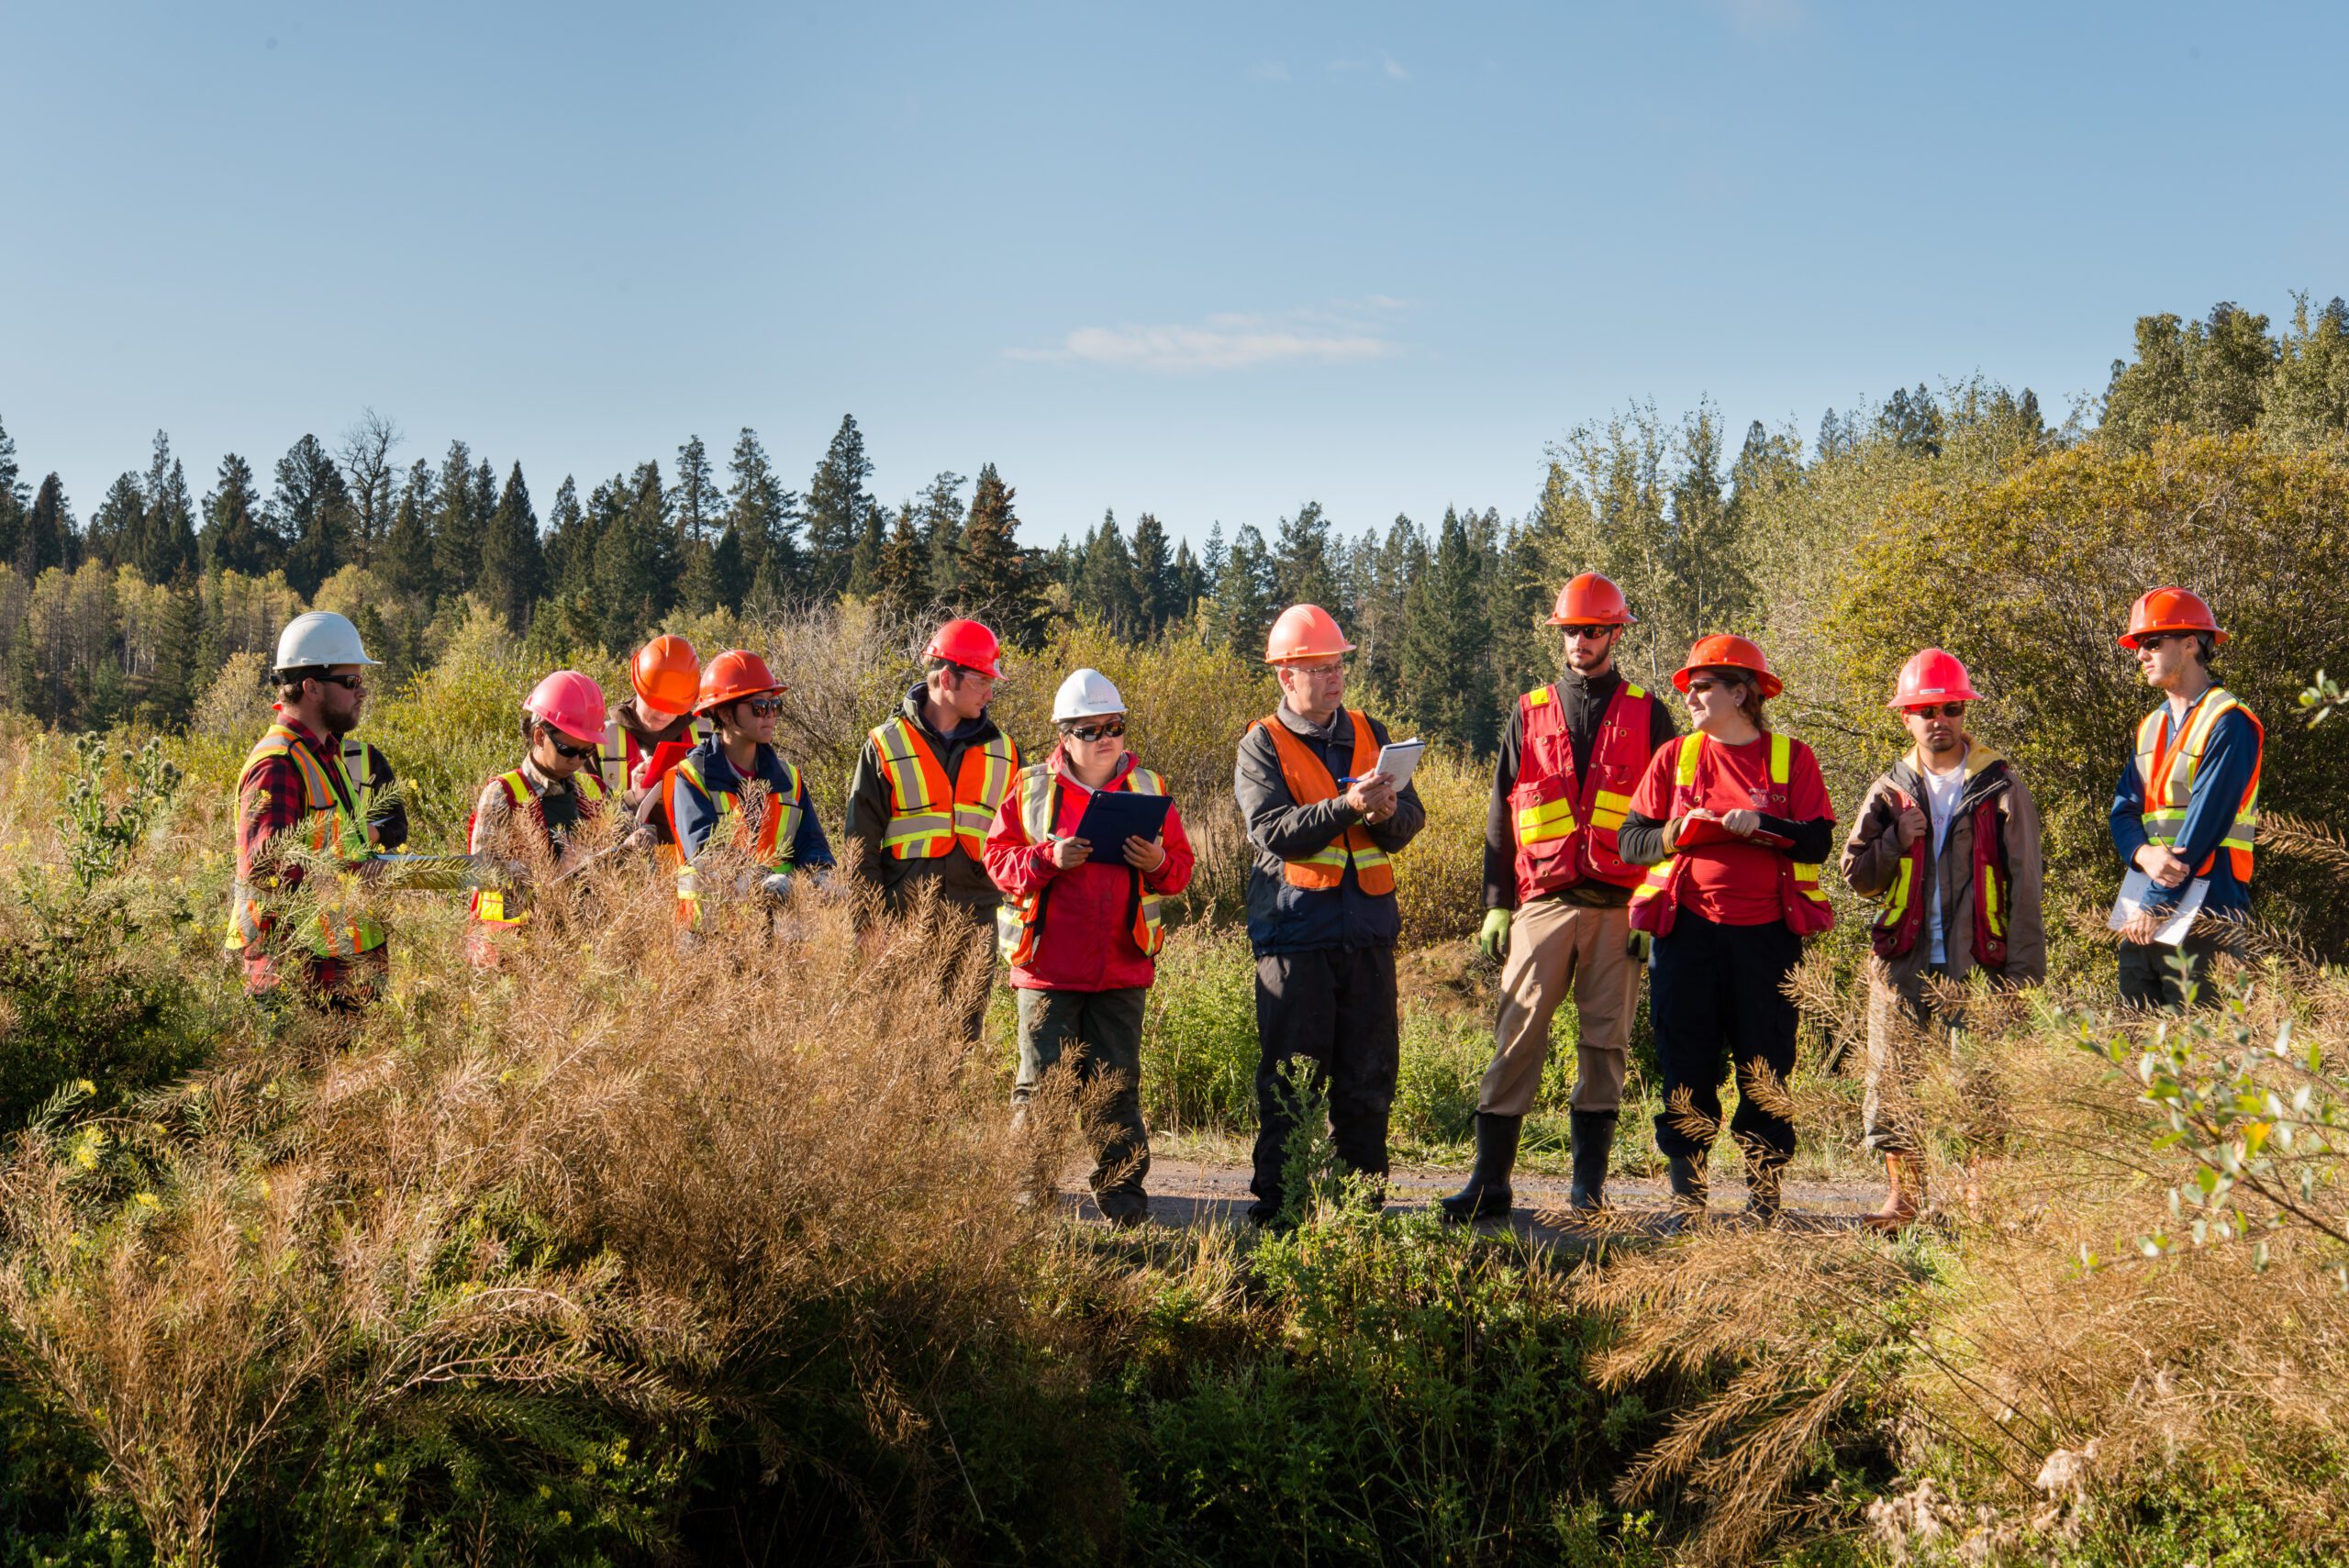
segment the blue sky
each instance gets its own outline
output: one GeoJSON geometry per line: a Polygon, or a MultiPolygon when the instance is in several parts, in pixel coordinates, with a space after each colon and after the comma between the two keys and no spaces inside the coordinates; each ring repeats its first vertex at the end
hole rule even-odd
{"type": "Polygon", "coordinates": [[[0,414],[32,476],[58,469],[81,516],[165,427],[201,494],[225,450],[268,467],[305,430],[331,440],[369,405],[398,420],[410,461],[462,437],[500,468],[520,460],[542,510],[566,471],[586,484],[701,433],[721,458],[740,425],[757,427],[786,478],[802,484],[844,411],[864,427],[883,501],[993,460],[1016,487],[1030,542],[1152,509],[1180,535],[1272,522],[1313,497],[1348,531],[1458,504],[1521,514],[1539,487],[1545,442],[1636,398],[1815,429],[1822,408],[1974,372],[2037,391],[2051,414],[2100,390],[2140,312],[2201,313],[2220,298],[2283,317],[2294,289],[2349,294],[2349,113],[2332,79],[2349,46],[2349,6],[1831,6],[1801,0],[1586,6],[19,5],[1,9],[0,414]]]}

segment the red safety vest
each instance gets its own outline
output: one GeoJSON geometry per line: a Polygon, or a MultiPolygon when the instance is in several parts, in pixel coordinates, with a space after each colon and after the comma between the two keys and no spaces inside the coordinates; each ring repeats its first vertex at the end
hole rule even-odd
{"type": "Polygon", "coordinates": [[[951,790],[944,769],[923,733],[900,713],[869,732],[891,790],[890,815],[883,829],[882,847],[893,859],[938,859],[959,848],[974,862],[984,862],[985,842],[995,815],[1020,766],[1018,748],[1001,734],[966,751],[951,790]]]}
{"type": "MultiPolygon", "coordinates": [[[[1310,857],[1283,862],[1284,876],[1292,886],[1324,891],[1340,887],[1348,864],[1353,866],[1361,890],[1375,896],[1391,894],[1395,886],[1391,862],[1372,839],[1364,825],[1357,821],[1310,857]]],[[[1280,721],[1276,714],[1255,721],[1272,734],[1284,779],[1293,801],[1299,806],[1336,797],[1342,791],[1321,760],[1280,721]]],[[[1353,734],[1351,770],[1353,777],[1366,776],[1376,770],[1379,750],[1364,712],[1347,709],[1353,734]]]]}
{"type": "MultiPolygon", "coordinates": [[[[1812,935],[1832,927],[1834,912],[1820,884],[1820,864],[1793,862],[1781,858],[1779,883],[1781,912],[1787,927],[1799,936],[1812,935]]],[[[1630,918],[1632,927],[1659,936],[1670,933],[1678,906],[1679,884],[1685,865],[1678,854],[1669,854],[1652,867],[1631,897],[1630,918]]],[[[1700,730],[1681,738],[1677,745],[1675,790],[1666,808],[1665,820],[1678,817],[1706,798],[1713,772],[1707,762],[1714,749],[1700,730]]],[[[1770,783],[1784,787],[1789,783],[1794,741],[1783,733],[1771,732],[1768,762],[1770,783]]]]}
{"type": "MultiPolygon", "coordinates": [[[[528,920],[526,900],[519,900],[509,912],[504,889],[478,887],[472,896],[472,916],[477,920],[495,925],[518,926],[528,920]]],[[[503,786],[514,809],[529,817],[544,835],[547,831],[543,805],[518,767],[492,781],[503,786]]],[[[583,767],[572,778],[580,798],[580,821],[591,820],[599,813],[607,794],[602,779],[594,770],[583,767]]],[[[471,851],[477,812],[468,817],[464,840],[471,851]]]]}
{"type": "MultiPolygon", "coordinates": [[[[2002,816],[1998,803],[2003,791],[1994,791],[1970,806],[1971,830],[1973,958],[1977,966],[1997,969],[2006,962],[2011,879],[2005,851],[2002,816]]],[[[1871,951],[1887,960],[1911,954],[1926,925],[1926,862],[1932,837],[1930,828],[1902,854],[1893,885],[1884,894],[1884,906],[1871,929],[1871,951]]],[[[1898,789],[1889,792],[1897,809],[1923,808],[1898,789]]]]}
{"type": "Polygon", "coordinates": [[[1554,686],[1545,685],[1520,696],[1521,744],[1518,776],[1508,799],[1516,846],[1515,873],[1520,905],[1588,878],[1621,887],[1636,887],[1643,872],[1621,860],[1617,834],[1651,754],[1654,697],[1627,681],[1614,694],[1593,743],[1588,777],[1575,778],[1571,742],[1554,686]]]}
{"type": "MultiPolygon", "coordinates": [[[[1041,934],[1043,909],[1050,884],[1032,895],[1008,898],[996,909],[998,951],[1008,965],[1023,966],[1034,954],[1041,934]]],[[[1020,821],[1029,844],[1041,844],[1051,833],[1059,801],[1059,784],[1048,763],[1030,766],[1019,773],[1020,821]]],[[[1142,956],[1153,958],[1163,950],[1164,940],[1161,896],[1148,891],[1139,870],[1131,870],[1134,905],[1130,936],[1142,956]]],[[[1167,794],[1162,777],[1153,772],[1136,765],[1111,787],[1152,796],[1167,794]]]]}

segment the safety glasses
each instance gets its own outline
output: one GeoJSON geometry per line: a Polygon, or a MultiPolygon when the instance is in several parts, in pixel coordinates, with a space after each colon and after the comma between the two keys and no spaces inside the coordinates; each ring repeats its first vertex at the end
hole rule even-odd
{"type": "Polygon", "coordinates": [[[1581,640],[1598,640],[1605,639],[1615,628],[1610,626],[1595,626],[1575,625],[1563,628],[1564,637],[1569,639],[1581,640]]]}
{"type": "Polygon", "coordinates": [[[1071,726],[1063,732],[1071,739],[1087,743],[1111,738],[1122,738],[1126,732],[1126,724],[1123,718],[1113,718],[1096,724],[1071,726]]]}
{"type": "Polygon", "coordinates": [[[307,677],[323,684],[333,684],[351,693],[364,690],[364,676],[358,674],[320,674],[307,677]]]}
{"type": "Polygon", "coordinates": [[[783,705],[778,697],[757,697],[744,700],[752,716],[763,717],[777,717],[782,711],[783,705]]]}
{"type": "Polygon", "coordinates": [[[1967,706],[1963,700],[1937,705],[1921,705],[1909,707],[1906,712],[1911,716],[1925,718],[1943,717],[1954,719],[1961,718],[1965,715],[1967,706]]]}
{"type": "Polygon", "coordinates": [[[568,760],[582,760],[594,754],[597,748],[593,745],[573,745],[558,733],[549,728],[546,732],[547,739],[559,756],[568,760]]]}

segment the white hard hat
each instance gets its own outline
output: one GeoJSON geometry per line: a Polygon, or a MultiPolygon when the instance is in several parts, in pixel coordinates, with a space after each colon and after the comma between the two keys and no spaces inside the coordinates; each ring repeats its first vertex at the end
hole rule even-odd
{"type": "Polygon", "coordinates": [[[286,626],[278,640],[273,668],[278,671],[346,664],[373,665],[379,662],[367,656],[355,626],[343,616],[332,612],[312,611],[299,616],[286,626]]]}
{"type": "Polygon", "coordinates": [[[1097,669],[1082,668],[1071,673],[1056,691],[1051,717],[1055,723],[1079,718],[1125,713],[1127,709],[1115,685],[1097,669]]]}

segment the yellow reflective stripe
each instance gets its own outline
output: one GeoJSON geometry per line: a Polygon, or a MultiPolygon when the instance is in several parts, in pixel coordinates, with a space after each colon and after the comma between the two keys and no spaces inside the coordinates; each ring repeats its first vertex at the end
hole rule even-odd
{"type": "Polygon", "coordinates": [[[1910,896],[1914,873],[1914,862],[1905,851],[1901,857],[1894,884],[1885,895],[1886,908],[1881,919],[1887,927],[1897,924],[1905,913],[1910,896]]]}
{"type": "Polygon", "coordinates": [[[1999,879],[1994,867],[1984,877],[1983,904],[1986,921],[1992,934],[2003,937],[2006,932],[2005,913],[2000,900],[1999,879]]]}
{"type": "Polygon", "coordinates": [[[1546,684],[1532,691],[1524,694],[1523,700],[1527,705],[1533,706],[1546,706],[1553,700],[1550,687],[1546,684]]]}
{"type": "Polygon", "coordinates": [[[1521,808],[1518,815],[1519,836],[1522,842],[1544,841],[1569,837],[1576,828],[1576,820],[1570,799],[1561,798],[1544,805],[1521,808]]]}
{"type": "Polygon", "coordinates": [[[1624,690],[1626,695],[1630,700],[1636,701],[1643,699],[1648,695],[1644,689],[1635,684],[1626,683],[1624,690]]]}
{"type": "Polygon", "coordinates": [[[1769,756],[1769,779],[1772,784],[1785,787],[1790,781],[1791,739],[1784,733],[1775,732],[1771,735],[1771,745],[1769,756]]]}

